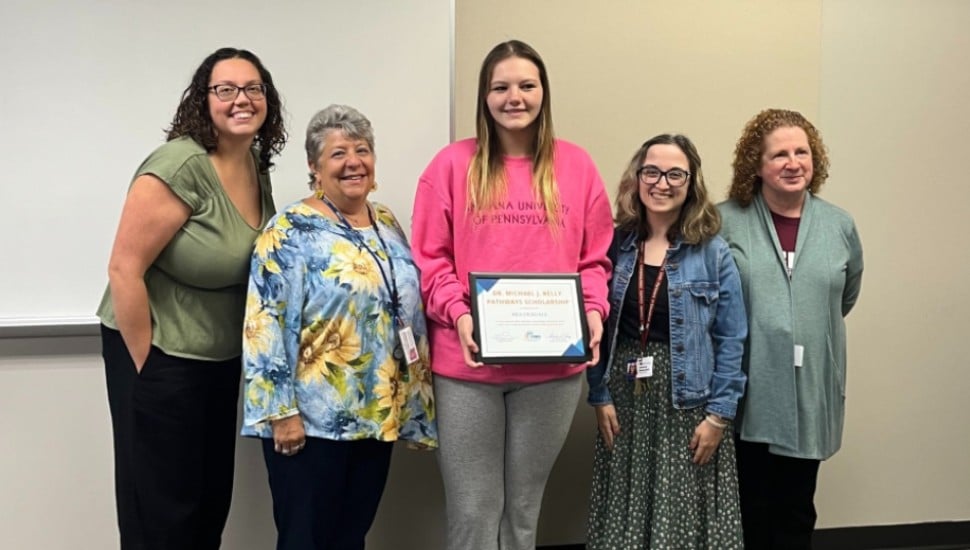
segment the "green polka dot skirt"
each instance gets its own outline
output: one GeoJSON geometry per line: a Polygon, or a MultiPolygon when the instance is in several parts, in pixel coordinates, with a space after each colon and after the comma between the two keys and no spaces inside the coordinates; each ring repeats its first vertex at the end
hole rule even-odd
{"type": "Polygon", "coordinates": [[[595,447],[587,540],[587,548],[593,550],[678,549],[743,549],[735,450],[729,428],[712,460],[705,465],[693,464],[688,446],[695,429],[706,415],[702,407],[688,410],[674,409],[671,398],[670,359],[668,343],[647,343],[647,354],[654,357],[654,372],[639,392],[634,392],[635,384],[625,377],[625,361],[640,355],[638,342],[621,338],[618,342],[608,384],[620,426],[620,434],[615,438],[612,453],[598,436],[595,447]]]}

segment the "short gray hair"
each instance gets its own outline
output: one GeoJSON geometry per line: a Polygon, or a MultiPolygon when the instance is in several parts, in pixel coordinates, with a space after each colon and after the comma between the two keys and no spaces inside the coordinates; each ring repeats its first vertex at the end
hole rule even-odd
{"type": "MultiPolygon", "coordinates": [[[[340,131],[349,139],[366,141],[372,152],[375,151],[373,129],[371,123],[365,116],[351,106],[332,104],[317,113],[312,117],[307,126],[305,146],[308,162],[315,165],[321,154],[327,138],[332,131],[340,131]]],[[[310,173],[309,185],[312,190],[314,183],[314,175],[310,173]]]]}

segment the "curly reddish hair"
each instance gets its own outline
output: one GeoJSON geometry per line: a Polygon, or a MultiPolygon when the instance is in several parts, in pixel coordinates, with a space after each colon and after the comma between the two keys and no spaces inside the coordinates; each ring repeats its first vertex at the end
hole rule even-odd
{"type": "Polygon", "coordinates": [[[758,173],[762,165],[762,157],[764,153],[765,139],[776,129],[786,127],[798,127],[805,131],[812,154],[813,170],[813,178],[808,187],[810,193],[817,194],[829,175],[829,158],[820,134],[816,128],[799,112],[780,109],[766,109],[759,113],[746,124],[735,148],[735,157],[732,165],[734,171],[731,186],[728,192],[728,197],[735,200],[742,206],[747,207],[753,200],[755,195],[760,192],[762,183],[758,173]]]}

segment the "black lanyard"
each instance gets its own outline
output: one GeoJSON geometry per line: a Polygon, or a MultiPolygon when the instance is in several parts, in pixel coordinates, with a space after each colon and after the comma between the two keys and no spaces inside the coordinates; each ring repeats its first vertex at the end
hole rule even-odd
{"type": "Polygon", "coordinates": [[[358,231],[354,228],[335,205],[325,195],[321,194],[320,198],[331,210],[348,231],[353,241],[361,248],[367,250],[374,260],[379,270],[385,286],[390,295],[392,304],[392,314],[394,325],[400,327],[403,323],[399,312],[400,302],[396,281],[394,265],[390,250],[383,238],[369,206],[364,205],[367,210],[369,220],[386,257],[390,273],[390,279],[385,272],[377,252],[370,248],[358,231]]]}
{"type": "Polygon", "coordinates": [[[641,348],[641,352],[645,353],[649,333],[649,329],[653,314],[657,296],[663,280],[665,273],[664,267],[667,259],[666,252],[658,270],[658,274],[654,283],[649,302],[649,309],[645,313],[644,309],[645,303],[645,264],[643,263],[645,256],[645,241],[639,247],[639,253],[637,260],[639,262],[638,293],[639,327],[641,348]]]}

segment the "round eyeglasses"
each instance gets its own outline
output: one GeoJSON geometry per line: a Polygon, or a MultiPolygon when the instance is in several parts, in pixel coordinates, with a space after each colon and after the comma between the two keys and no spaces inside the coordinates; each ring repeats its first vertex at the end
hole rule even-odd
{"type": "Polygon", "coordinates": [[[661,170],[655,166],[647,165],[637,170],[637,175],[640,182],[647,185],[654,185],[658,184],[661,178],[666,178],[667,182],[670,187],[680,187],[687,183],[691,173],[676,167],[666,171],[661,170]]]}
{"type": "Polygon", "coordinates": [[[267,88],[267,84],[261,83],[259,84],[250,84],[242,87],[229,84],[220,84],[212,86],[208,88],[219,100],[225,102],[233,101],[238,97],[240,90],[251,100],[255,101],[264,99],[267,88]]]}

